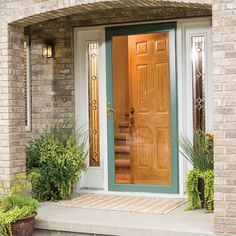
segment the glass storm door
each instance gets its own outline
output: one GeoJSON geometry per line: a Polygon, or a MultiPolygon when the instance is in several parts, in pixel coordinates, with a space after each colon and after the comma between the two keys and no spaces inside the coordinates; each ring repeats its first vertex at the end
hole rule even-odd
{"type": "Polygon", "coordinates": [[[113,107],[108,100],[108,117],[112,112],[114,115],[113,123],[114,131],[114,183],[123,185],[127,184],[136,185],[157,185],[168,186],[172,185],[171,156],[171,136],[170,101],[170,86],[169,43],[169,32],[160,32],[156,33],[152,33],[118,36],[113,36],[111,42],[112,58],[113,107]]]}

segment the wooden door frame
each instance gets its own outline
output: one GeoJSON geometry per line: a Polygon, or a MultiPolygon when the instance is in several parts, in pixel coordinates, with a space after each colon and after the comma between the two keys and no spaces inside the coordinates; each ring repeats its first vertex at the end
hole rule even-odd
{"type": "Polygon", "coordinates": [[[107,139],[108,149],[108,189],[112,191],[135,192],[146,192],[169,193],[179,193],[179,170],[178,129],[178,105],[177,82],[176,49],[176,22],[172,23],[150,24],[140,25],[136,25],[116,27],[110,27],[106,28],[106,67],[107,89],[107,102],[110,102],[112,107],[114,103],[113,94],[112,67],[112,36],[120,36],[140,34],[156,33],[165,31],[169,31],[170,41],[170,48],[169,52],[170,52],[169,58],[170,62],[170,98],[171,132],[171,160],[172,182],[172,186],[154,185],[132,184],[115,184],[114,145],[114,113],[107,119],[107,132],[108,141],[107,139]]]}

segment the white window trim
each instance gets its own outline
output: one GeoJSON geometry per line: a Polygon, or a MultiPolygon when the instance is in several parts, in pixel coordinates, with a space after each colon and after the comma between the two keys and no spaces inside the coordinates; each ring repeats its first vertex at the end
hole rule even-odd
{"type": "Polygon", "coordinates": [[[31,112],[32,112],[31,107],[31,102],[32,104],[31,97],[31,77],[30,60],[30,39],[28,35],[26,38],[25,36],[25,41],[27,46],[26,49],[26,63],[27,75],[26,82],[27,86],[26,90],[27,108],[27,118],[26,116],[27,121],[27,125],[25,127],[25,131],[30,132],[32,127],[32,122],[31,117],[32,119],[31,112]]]}
{"type": "MultiPolygon", "coordinates": [[[[105,32],[104,28],[90,28],[89,30],[77,28],[75,28],[75,96],[75,115],[76,125],[80,127],[82,125],[85,130],[89,130],[89,109],[88,105],[89,101],[88,88],[88,61],[85,59],[88,58],[87,51],[87,47],[88,43],[93,42],[99,42],[100,46],[99,53],[99,110],[99,122],[100,130],[99,128],[100,150],[100,166],[94,167],[89,166],[89,154],[87,157],[86,164],[87,162],[88,169],[86,173],[82,173],[81,178],[79,182],[78,188],[85,187],[89,187],[103,189],[107,189],[108,184],[107,179],[107,171],[106,173],[107,165],[107,161],[105,157],[107,157],[107,129],[106,94],[106,82],[105,59],[105,32]],[[92,179],[96,179],[96,187],[92,185],[94,184],[92,179]]],[[[89,151],[89,141],[87,144],[87,148],[89,151]]]]}

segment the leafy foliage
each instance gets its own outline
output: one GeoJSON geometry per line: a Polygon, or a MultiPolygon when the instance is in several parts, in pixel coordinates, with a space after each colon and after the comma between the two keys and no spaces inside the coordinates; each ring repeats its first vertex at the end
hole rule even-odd
{"type": "Polygon", "coordinates": [[[34,140],[30,140],[27,147],[26,152],[27,159],[26,160],[26,171],[29,172],[32,168],[32,167],[36,168],[40,166],[39,158],[38,158],[40,155],[40,148],[42,144],[43,139],[38,139],[34,140]]]}
{"type": "Polygon", "coordinates": [[[199,130],[194,133],[193,142],[188,138],[182,136],[180,139],[181,152],[184,156],[193,166],[193,167],[198,169],[202,171],[212,170],[214,165],[213,158],[214,155],[213,150],[213,136],[209,134],[204,133],[204,132],[199,130]]]}
{"type": "Polygon", "coordinates": [[[3,199],[9,196],[15,195],[25,197],[25,196],[29,196],[31,186],[29,182],[26,179],[26,175],[21,173],[16,175],[16,178],[12,184],[11,188],[7,188],[6,184],[4,181],[0,181],[0,195],[2,199],[3,199]]]}
{"type": "Polygon", "coordinates": [[[0,235],[7,236],[12,235],[12,230],[11,225],[18,220],[31,215],[36,212],[36,211],[39,206],[39,202],[31,197],[27,196],[28,194],[27,190],[29,189],[29,184],[22,178],[24,177],[19,177],[18,179],[10,190],[6,189],[4,183],[2,183],[3,190],[4,194],[3,195],[3,199],[1,200],[0,215],[0,235]]]}
{"type": "Polygon", "coordinates": [[[200,203],[200,199],[198,189],[198,179],[200,175],[200,171],[198,169],[194,169],[188,173],[188,177],[186,183],[186,187],[188,199],[188,205],[189,205],[188,209],[191,210],[198,208],[200,203]]]}
{"type": "Polygon", "coordinates": [[[214,174],[213,170],[209,170],[207,171],[202,173],[202,175],[204,179],[205,186],[204,190],[205,200],[205,209],[211,211],[214,209],[214,174]]]}
{"type": "Polygon", "coordinates": [[[3,199],[2,204],[2,205],[1,209],[5,212],[9,211],[15,207],[22,208],[25,206],[27,206],[34,212],[36,211],[39,205],[39,203],[38,201],[34,199],[29,197],[25,197],[14,195],[10,196],[9,196],[3,199]]]}
{"type": "Polygon", "coordinates": [[[85,147],[87,136],[85,132],[76,130],[71,124],[67,124],[65,125],[55,125],[50,129],[46,129],[38,139],[32,140],[28,144],[26,152],[27,160],[27,169],[30,182],[31,180],[33,196],[39,200],[51,200],[68,199],[71,195],[73,183],[80,179],[81,171],[86,170],[85,160],[86,154],[85,147]]]}
{"type": "Polygon", "coordinates": [[[23,206],[22,208],[18,207],[15,207],[6,212],[0,210],[0,235],[7,236],[12,236],[12,233],[11,224],[17,221],[18,220],[23,218],[32,214],[33,212],[30,206],[23,206]]]}
{"type": "Polygon", "coordinates": [[[213,170],[201,171],[198,169],[193,169],[193,170],[189,172],[186,184],[187,193],[188,197],[188,202],[189,206],[188,209],[191,210],[199,208],[200,204],[200,199],[198,189],[198,184],[199,178],[203,178],[204,180],[204,200],[205,204],[204,208],[208,211],[212,211],[214,208],[214,174],[213,170]]]}

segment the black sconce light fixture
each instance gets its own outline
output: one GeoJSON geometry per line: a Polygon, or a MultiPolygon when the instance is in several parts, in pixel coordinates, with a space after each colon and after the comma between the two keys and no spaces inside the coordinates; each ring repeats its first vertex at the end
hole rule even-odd
{"type": "Polygon", "coordinates": [[[54,55],[53,56],[54,52],[54,44],[51,42],[46,42],[42,47],[42,56],[46,58],[52,58],[54,55]]]}

